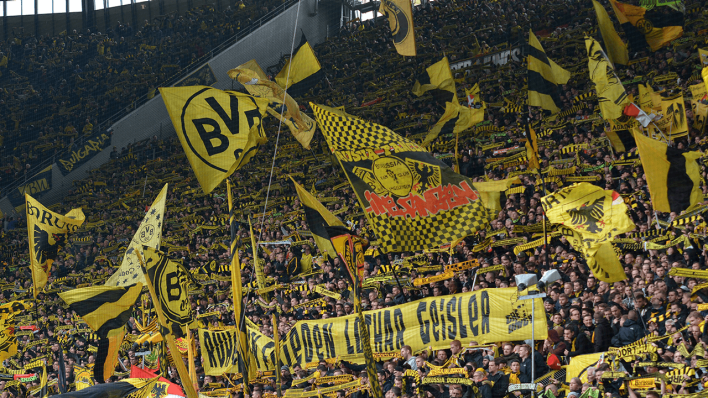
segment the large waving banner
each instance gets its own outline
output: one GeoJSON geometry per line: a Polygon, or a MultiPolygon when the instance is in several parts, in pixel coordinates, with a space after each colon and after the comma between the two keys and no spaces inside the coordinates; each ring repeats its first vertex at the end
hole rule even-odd
{"type": "Polygon", "coordinates": [[[64,154],[57,158],[57,162],[60,171],[63,176],[67,175],[75,169],[85,163],[103,150],[110,146],[111,142],[110,137],[106,132],[96,132],[89,138],[77,149],[73,150],[69,153],[64,154]]]}
{"type": "Polygon", "coordinates": [[[34,198],[38,200],[42,198],[44,194],[52,189],[52,166],[50,165],[28,180],[23,185],[18,187],[9,193],[8,198],[15,209],[19,214],[25,210],[25,192],[29,194],[34,198]]]}
{"type": "MultiPolygon", "coordinates": [[[[199,341],[203,355],[205,374],[208,375],[219,376],[225,373],[241,373],[238,362],[238,357],[237,330],[233,328],[222,330],[213,330],[199,329],[199,341]]],[[[259,371],[275,370],[274,340],[267,336],[259,332],[258,328],[248,324],[247,327],[248,343],[252,350],[259,371]]]]}
{"type": "MultiPolygon", "coordinates": [[[[401,305],[365,313],[366,322],[370,325],[371,345],[374,351],[379,353],[399,351],[405,345],[410,345],[414,353],[431,347],[435,349],[447,348],[453,340],[459,340],[463,345],[473,341],[482,344],[503,341],[517,341],[531,338],[531,301],[517,301],[518,293],[516,288],[497,288],[440,297],[433,297],[401,305]]],[[[284,365],[292,366],[330,358],[337,358],[360,364],[365,363],[364,352],[359,331],[357,314],[344,317],[298,322],[281,342],[281,359],[284,365]]],[[[547,331],[545,312],[541,299],[536,299],[536,339],[545,339],[547,331]]]]}

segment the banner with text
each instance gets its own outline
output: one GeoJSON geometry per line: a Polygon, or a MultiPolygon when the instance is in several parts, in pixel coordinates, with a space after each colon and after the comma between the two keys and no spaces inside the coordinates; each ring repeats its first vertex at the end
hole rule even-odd
{"type": "MultiPolygon", "coordinates": [[[[375,353],[398,351],[405,345],[410,345],[414,353],[431,347],[435,349],[448,348],[453,340],[458,340],[464,345],[472,341],[482,344],[503,341],[531,339],[531,301],[517,301],[518,293],[516,288],[497,288],[446,296],[428,298],[414,302],[379,310],[365,312],[364,316],[370,328],[371,345],[375,353]]],[[[281,359],[284,365],[292,366],[330,358],[337,358],[360,364],[364,364],[364,351],[359,333],[358,318],[355,314],[339,318],[297,322],[281,343],[281,359]]],[[[547,339],[546,317],[541,299],[536,299],[536,340],[547,339]]]]}
{"type": "Polygon", "coordinates": [[[75,169],[85,163],[103,150],[110,146],[111,142],[110,137],[107,132],[96,132],[89,138],[75,149],[68,153],[64,153],[56,160],[60,171],[63,176],[67,175],[75,169]]]}

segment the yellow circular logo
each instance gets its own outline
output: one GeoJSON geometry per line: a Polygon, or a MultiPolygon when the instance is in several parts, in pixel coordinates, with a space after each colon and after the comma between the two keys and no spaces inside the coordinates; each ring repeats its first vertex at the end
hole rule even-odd
{"type": "Polygon", "coordinates": [[[390,156],[385,156],[374,160],[372,166],[372,170],[379,183],[394,196],[402,197],[408,195],[412,189],[413,181],[413,176],[408,166],[401,159],[390,156]]]}

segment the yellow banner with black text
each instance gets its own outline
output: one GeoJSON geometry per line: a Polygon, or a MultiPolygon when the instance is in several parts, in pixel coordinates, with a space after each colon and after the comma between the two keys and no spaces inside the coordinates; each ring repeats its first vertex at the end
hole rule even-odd
{"type": "MultiPolygon", "coordinates": [[[[388,352],[400,350],[405,344],[411,346],[413,353],[428,348],[447,348],[453,340],[459,340],[463,345],[475,340],[480,345],[494,342],[522,340],[531,338],[531,301],[517,301],[518,293],[515,288],[497,288],[440,297],[434,297],[383,309],[365,312],[364,316],[370,330],[373,352],[388,352]]],[[[363,346],[359,332],[359,321],[356,314],[332,319],[299,321],[281,341],[281,359],[284,365],[292,366],[330,358],[337,358],[360,364],[365,363],[363,346]]],[[[541,340],[546,338],[545,312],[540,299],[536,299],[536,339],[541,340]]]]}

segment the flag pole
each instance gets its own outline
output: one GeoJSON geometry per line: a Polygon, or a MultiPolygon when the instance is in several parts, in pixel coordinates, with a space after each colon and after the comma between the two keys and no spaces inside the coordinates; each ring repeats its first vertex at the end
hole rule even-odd
{"type": "MultiPolygon", "coordinates": [[[[231,237],[230,245],[231,257],[232,304],[234,309],[234,319],[237,323],[237,338],[238,350],[241,354],[238,359],[243,381],[243,390],[245,394],[250,394],[250,389],[248,388],[249,374],[249,356],[248,342],[245,332],[245,314],[243,300],[240,260],[237,246],[238,240],[236,236],[238,227],[235,216],[235,208],[231,190],[231,182],[227,178],[227,195],[229,211],[229,225],[231,237]]],[[[250,277],[253,278],[253,272],[250,277]]]]}
{"type": "MultiPolygon", "coordinates": [[[[187,394],[187,398],[199,398],[189,377],[189,372],[185,366],[175,342],[175,339],[171,331],[163,336],[173,357],[175,365],[177,369],[179,377],[185,392],[187,394]]],[[[157,297],[154,286],[151,283],[149,274],[145,272],[146,283],[150,293],[154,302],[157,302],[157,297]]],[[[155,305],[155,310],[157,314],[159,322],[163,326],[167,324],[162,309],[159,305],[155,305]]],[[[135,250],[135,254],[142,268],[145,269],[145,264],[139,250],[135,250]]]]}

